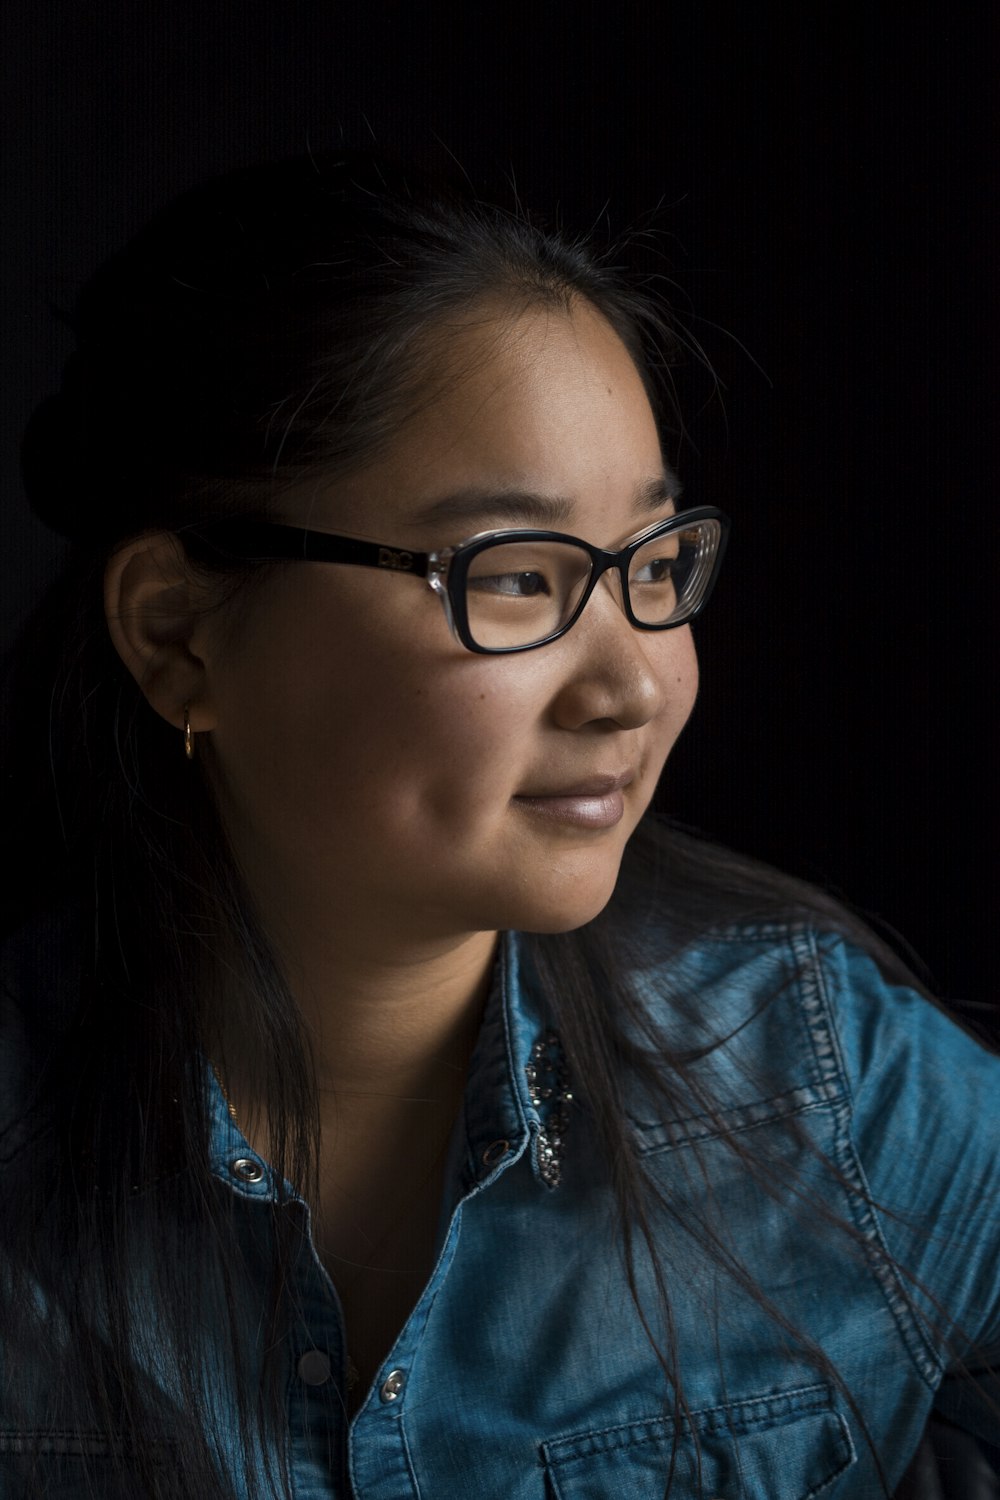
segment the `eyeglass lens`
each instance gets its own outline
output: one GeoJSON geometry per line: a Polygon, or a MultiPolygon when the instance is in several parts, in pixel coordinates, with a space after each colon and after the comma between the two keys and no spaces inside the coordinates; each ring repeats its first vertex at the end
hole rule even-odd
{"type": "MultiPolygon", "coordinates": [[[[589,553],[568,542],[519,540],[490,544],[470,559],[466,582],[467,617],[471,636],[480,647],[498,649],[535,644],[560,630],[572,618],[587,587],[593,566],[589,553]]],[[[642,624],[657,627],[680,621],[695,611],[711,579],[718,538],[718,524],[703,520],[683,530],[652,538],[633,554],[628,569],[628,591],[633,614],[642,624]]]]}

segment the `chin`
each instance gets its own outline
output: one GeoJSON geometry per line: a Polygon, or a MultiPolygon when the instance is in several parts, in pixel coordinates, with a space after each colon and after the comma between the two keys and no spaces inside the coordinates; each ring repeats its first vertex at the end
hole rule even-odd
{"type": "Polygon", "coordinates": [[[544,891],[531,892],[523,891],[510,913],[512,920],[500,922],[497,926],[505,929],[539,933],[563,933],[578,929],[595,919],[606,907],[614,892],[618,873],[616,867],[613,877],[602,881],[565,881],[544,891]]]}
{"type": "Polygon", "coordinates": [[[514,930],[533,933],[554,935],[579,930],[597,917],[608,903],[582,914],[578,912],[572,915],[568,914],[561,917],[521,923],[514,930]]]}

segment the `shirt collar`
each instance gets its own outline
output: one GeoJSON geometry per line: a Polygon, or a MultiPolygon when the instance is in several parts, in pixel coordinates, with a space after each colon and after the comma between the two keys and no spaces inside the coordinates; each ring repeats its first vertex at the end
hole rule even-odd
{"type": "MultiPolygon", "coordinates": [[[[573,1100],[564,1055],[521,938],[515,933],[501,933],[491,988],[470,1063],[463,1106],[456,1123],[451,1160],[461,1194],[480,1187],[528,1149],[533,1175],[545,1188],[556,1188],[573,1100]]],[[[277,1184],[268,1162],[254,1152],[230,1112],[218,1080],[208,1059],[201,1053],[210,1123],[210,1164],[212,1171],[241,1196],[257,1199],[273,1197],[277,1184]]],[[[288,1194],[298,1196],[287,1184],[288,1194]]]]}
{"type": "Polygon", "coordinates": [[[523,939],[516,933],[503,933],[499,944],[493,984],[476,1046],[470,1064],[464,1108],[466,1160],[463,1166],[463,1186],[466,1190],[488,1178],[501,1163],[521,1154],[527,1145],[535,1179],[549,1188],[557,1186],[572,1096],[563,1052],[523,939]]]}

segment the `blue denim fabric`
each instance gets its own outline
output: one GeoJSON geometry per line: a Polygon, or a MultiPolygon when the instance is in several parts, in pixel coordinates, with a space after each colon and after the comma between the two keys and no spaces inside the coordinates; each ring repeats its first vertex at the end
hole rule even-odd
{"type": "MultiPolygon", "coordinates": [[[[995,1444],[993,1421],[953,1376],[958,1359],[977,1345],[974,1364],[1000,1358],[1000,1064],[920,996],[887,985],[867,956],[805,929],[773,925],[733,931],[663,967],[652,959],[637,982],[674,1046],[702,1050],[712,1038],[728,1038],[693,1066],[723,1104],[724,1135],[692,1095],[672,1119],[636,1092],[628,1107],[641,1152],[672,1211],[653,1218],[671,1300],[687,1413],[679,1426],[672,1497],[863,1500],[883,1494],[858,1413],[863,1417],[891,1487],[902,1477],[933,1405],[995,1444]],[[733,1276],[714,1262],[687,1229],[708,1209],[725,1254],[741,1262],[766,1296],[834,1362],[858,1410],[733,1276]],[[794,1193],[777,1199],[725,1142],[738,1140],[794,1193]],[[820,1204],[855,1229],[856,1252],[823,1217],[820,1204]]],[[[469,1076],[465,1105],[452,1136],[433,1274],[351,1424],[344,1416],[345,1344],[336,1294],[306,1235],[296,1273],[297,1318],[284,1347],[292,1493],[305,1500],[655,1500],[663,1494],[675,1436],[670,1393],[629,1294],[618,1251],[610,1189],[578,1085],[559,1131],[559,1093],[533,1099],[528,1070],[560,1057],[557,1044],[537,1055],[553,1023],[524,973],[518,939],[507,937],[469,1076]]],[[[247,1316],[260,1306],[273,1176],[230,1119],[220,1089],[206,1066],[213,1116],[212,1171],[242,1225],[247,1316]],[[259,1167],[260,1181],[248,1181],[241,1160],[259,1167]]],[[[655,1289],[640,1239],[636,1268],[643,1305],[656,1326],[655,1289]]],[[[72,1477],[72,1434],[63,1432],[60,1497],[78,1500],[72,1477]]],[[[0,1458],[40,1434],[9,1429],[0,1407],[0,1458]]],[[[228,1398],[222,1347],[207,1378],[222,1413],[228,1398]]],[[[152,1337],[141,1357],[152,1378],[170,1385],[152,1337]]],[[[240,1495],[235,1446],[225,1459],[240,1495]]],[[[558,1081],[542,1066],[541,1085],[558,1081]]]]}

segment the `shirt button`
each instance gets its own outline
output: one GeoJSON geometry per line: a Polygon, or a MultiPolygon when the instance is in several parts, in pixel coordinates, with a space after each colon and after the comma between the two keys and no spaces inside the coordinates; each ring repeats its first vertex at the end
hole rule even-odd
{"type": "Polygon", "coordinates": [[[330,1378],[331,1368],[328,1356],[321,1350],[313,1349],[305,1352],[298,1361],[297,1371],[300,1379],[306,1384],[312,1386],[318,1386],[323,1384],[330,1378]]]}
{"type": "Polygon", "coordinates": [[[385,1403],[395,1401],[399,1397],[405,1382],[405,1372],[399,1369],[390,1372],[380,1389],[380,1399],[385,1403]]]}
{"type": "Polygon", "coordinates": [[[257,1161],[246,1158],[239,1158],[232,1162],[230,1169],[233,1175],[245,1182],[252,1183],[259,1183],[264,1177],[264,1169],[257,1161]]]}

